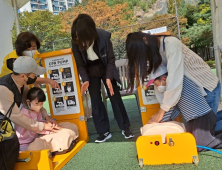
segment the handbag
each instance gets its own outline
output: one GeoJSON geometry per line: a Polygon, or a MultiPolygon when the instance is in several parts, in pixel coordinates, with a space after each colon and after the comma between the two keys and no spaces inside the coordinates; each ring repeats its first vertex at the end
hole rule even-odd
{"type": "Polygon", "coordinates": [[[15,104],[15,102],[13,102],[8,111],[5,115],[0,112],[0,164],[1,170],[13,170],[16,162],[18,160],[19,150],[20,146],[18,138],[13,128],[10,118],[12,111],[13,108],[15,104]]]}

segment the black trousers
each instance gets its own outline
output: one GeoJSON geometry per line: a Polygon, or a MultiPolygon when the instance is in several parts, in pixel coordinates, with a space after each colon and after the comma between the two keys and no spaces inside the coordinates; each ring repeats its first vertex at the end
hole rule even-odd
{"type": "Polygon", "coordinates": [[[128,116],[126,112],[125,107],[121,98],[120,91],[119,93],[119,88],[115,80],[111,80],[114,93],[114,95],[110,97],[110,93],[108,88],[106,84],[106,80],[105,73],[102,77],[98,77],[92,76],[89,77],[90,81],[89,82],[89,87],[88,89],[90,94],[92,106],[92,113],[94,124],[96,129],[99,134],[107,132],[110,128],[109,121],[106,109],[103,102],[102,103],[101,90],[101,79],[102,79],[107,91],[108,95],[110,99],[114,114],[118,124],[119,128],[122,130],[126,129],[130,127],[130,124],[128,116]]]}

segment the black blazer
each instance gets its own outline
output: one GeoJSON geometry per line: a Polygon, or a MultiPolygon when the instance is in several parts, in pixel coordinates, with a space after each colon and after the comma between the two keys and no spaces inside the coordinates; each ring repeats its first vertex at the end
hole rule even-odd
{"type": "MultiPolygon", "coordinates": [[[[117,82],[121,84],[117,70],[115,64],[115,58],[111,41],[110,42],[111,33],[101,29],[97,29],[98,37],[97,41],[99,48],[99,56],[98,56],[102,61],[106,68],[106,78],[111,80],[115,79],[117,82]]],[[[72,50],[77,66],[78,72],[80,75],[83,81],[83,82],[88,81],[89,81],[89,77],[87,71],[87,53],[81,50],[81,48],[77,45],[73,43],[72,44],[72,50]]]]}

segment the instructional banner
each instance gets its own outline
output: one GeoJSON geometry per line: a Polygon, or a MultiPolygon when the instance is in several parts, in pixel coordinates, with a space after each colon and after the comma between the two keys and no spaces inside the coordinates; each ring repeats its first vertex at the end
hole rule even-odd
{"type": "Polygon", "coordinates": [[[45,64],[47,71],[47,77],[54,80],[59,83],[60,89],[55,87],[55,89],[50,87],[50,93],[52,106],[54,115],[72,114],[79,113],[80,111],[76,82],[73,65],[73,59],[71,54],[67,54],[69,55],[57,56],[59,57],[46,58],[45,60],[45,64]]]}

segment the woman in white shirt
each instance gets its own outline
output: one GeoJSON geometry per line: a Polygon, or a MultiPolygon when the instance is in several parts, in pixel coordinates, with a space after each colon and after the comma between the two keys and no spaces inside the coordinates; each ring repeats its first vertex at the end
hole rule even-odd
{"type": "Polygon", "coordinates": [[[154,115],[152,119],[154,122],[158,122],[162,119],[165,112],[169,111],[169,109],[177,104],[180,98],[182,89],[184,75],[195,83],[201,91],[207,102],[216,115],[218,107],[220,98],[221,87],[220,83],[218,79],[212,72],[209,66],[198,55],[188,48],[178,39],[174,37],[170,36],[157,36],[144,33],[140,32],[137,32],[128,34],[126,42],[127,57],[128,57],[129,76],[128,83],[130,88],[133,89],[134,85],[134,78],[140,78],[144,84],[144,79],[150,74],[152,70],[156,71],[158,67],[162,64],[167,66],[168,75],[166,91],[162,94],[157,92],[156,94],[159,98],[163,98],[159,111],[154,115]]]}

